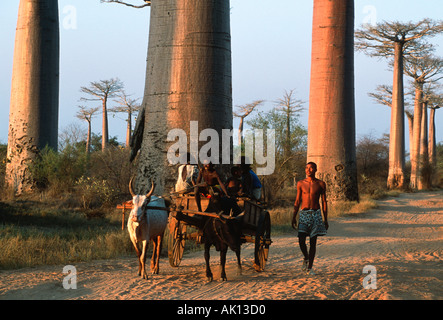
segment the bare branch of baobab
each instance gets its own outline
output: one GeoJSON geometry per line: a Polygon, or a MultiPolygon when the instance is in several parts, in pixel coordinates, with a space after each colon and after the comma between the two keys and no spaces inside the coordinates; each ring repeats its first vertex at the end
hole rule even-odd
{"type": "Polygon", "coordinates": [[[134,8],[140,9],[151,5],[151,1],[144,0],[145,4],[140,5],[136,5],[122,1],[118,0],[101,0],[101,3],[115,3],[120,4],[134,8]]]}

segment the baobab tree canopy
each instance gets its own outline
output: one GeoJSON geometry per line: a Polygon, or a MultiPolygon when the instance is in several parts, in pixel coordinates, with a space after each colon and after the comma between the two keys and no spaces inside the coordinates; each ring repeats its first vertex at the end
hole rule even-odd
{"type": "Polygon", "coordinates": [[[102,101],[102,150],[105,150],[108,145],[109,140],[108,133],[108,109],[107,105],[108,103],[108,99],[116,96],[123,88],[123,83],[117,78],[113,78],[109,80],[103,80],[91,82],[89,87],[81,87],[81,92],[82,92],[90,96],[89,98],[82,97],[81,100],[86,101],[102,101]]]}
{"type": "Polygon", "coordinates": [[[403,53],[410,55],[421,53],[429,47],[427,43],[422,43],[415,41],[427,36],[434,36],[442,31],[443,26],[441,21],[435,21],[426,18],[417,22],[407,22],[391,21],[393,22],[384,21],[375,25],[364,25],[363,28],[355,32],[356,40],[356,49],[363,51],[372,56],[377,57],[395,57],[395,43],[401,43],[403,53]]]}

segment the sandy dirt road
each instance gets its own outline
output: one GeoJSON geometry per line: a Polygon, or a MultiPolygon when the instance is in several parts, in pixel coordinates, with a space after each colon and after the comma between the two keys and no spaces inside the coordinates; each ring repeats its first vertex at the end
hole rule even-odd
{"type": "Polygon", "coordinates": [[[242,275],[237,275],[235,254],[229,250],[227,262],[227,282],[219,281],[219,255],[215,250],[211,250],[211,264],[215,280],[209,284],[205,280],[203,252],[193,252],[184,256],[179,268],[170,267],[166,257],[161,260],[160,273],[144,280],[136,275],[137,263],[134,257],[77,264],[77,289],[63,289],[63,266],[47,266],[9,271],[0,271],[0,300],[17,299],[52,299],[56,300],[73,299],[185,299],[189,300],[208,299],[283,299],[408,299],[443,300],[443,277],[442,258],[443,236],[443,190],[430,192],[406,194],[380,201],[378,208],[362,215],[339,218],[331,221],[328,235],[318,239],[317,255],[314,267],[319,274],[307,277],[301,270],[302,257],[298,248],[296,234],[274,237],[265,272],[257,273],[252,268],[253,244],[242,245],[242,256],[243,270],[242,275]],[[376,289],[364,289],[363,279],[371,274],[363,274],[363,268],[368,265],[374,266],[376,271],[376,289]]]}

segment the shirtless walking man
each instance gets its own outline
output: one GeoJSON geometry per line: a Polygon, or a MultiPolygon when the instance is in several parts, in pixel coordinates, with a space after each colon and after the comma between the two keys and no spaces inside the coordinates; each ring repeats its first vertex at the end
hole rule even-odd
{"type": "Polygon", "coordinates": [[[303,267],[307,274],[316,275],[312,269],[316,251],[317,237],[325,235],[329,226],[327,218],[326,183],[314,177],[318,167],[314,162],[308,162],[305,169],[306,178],[297,183],[297,196],[294,205],[294,210],[293,214],[292,227],[297,230],[297,224],[296,217],[300,208],[301,208],[298,227],[299,246],[304,256],[303,267]],[[308,252],[306,244],[306,239],[309,234],[310,240],[310,247],[308,252]],[[320,197],[321,199],[324,221],[323,223],[320,206],[320,197]]]}

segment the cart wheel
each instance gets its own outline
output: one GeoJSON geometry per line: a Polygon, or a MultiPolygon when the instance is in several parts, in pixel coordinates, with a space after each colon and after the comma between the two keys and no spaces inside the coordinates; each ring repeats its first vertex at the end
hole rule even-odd
{"type": "Polygon", "coordinates": [[[170,229],[168,243],[168,252],[169,262],[172,267],[178,267],[180,264],[183,256],[185,244],[185,238],[186,230],[187,226],[183,223],[173,218],[170,223],[170,229]]]}
{"type": "Polygon", "coordinates": [[[271,243],[271,224],[269,212],[265,211],[259,221],[257,228],[255,242],[255,256],[254,267],[256,271],[264,271],[267,260],[268,259],[269,247],[271,243]]]}

